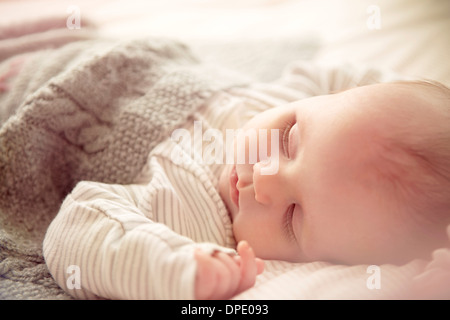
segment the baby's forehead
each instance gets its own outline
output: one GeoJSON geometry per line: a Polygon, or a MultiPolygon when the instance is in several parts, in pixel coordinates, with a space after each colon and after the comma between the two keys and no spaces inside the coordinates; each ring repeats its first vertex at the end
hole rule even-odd
{"type": "Polygon", "coordinates": [[[396,128],[400,127],[404,125],[403,129],[417,129],[440,122],[444,113],[442,109],[443,100],[441,95],[436,94],[436,90],[428,86],[416,83],[402,82],[397,83],[387,83],[357,88],[354,92],[348,91],[348,95],[354,95],[349,99],[354,103],[354,107],[360,109],[361,120],[371,120],[384,123],[389,124],[396,128]]]}
{"type": "Polygon", "coordinates": [[[405,110],[416,111],[430,111],[431,105],[438,103],[442,104],[446,100],[450,100],[450,93],[449,89],[442,85],[421,81],[397,81],[399,82],[383,83],[365,87],[367,93],[371,98],[380,102],[385,106],[405,111],[405,110]]]}
{"type": "Polygon", "coordinates": [[[399,109],[405,109],[405,102],[407,109],[423,100],[427,94],[425,89],[421,86],[407,85],[400,83],[381,83],[355,88],[346,92],[347,94],[352,95],[355,100],[361,100],[361,101],[369,104],[369,107],[383,108],[388,108],[392,110],[399,109]]]}

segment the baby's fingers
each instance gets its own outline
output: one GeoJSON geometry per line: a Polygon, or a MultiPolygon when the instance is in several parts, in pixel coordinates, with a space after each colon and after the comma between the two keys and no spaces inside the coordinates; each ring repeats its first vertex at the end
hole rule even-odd
{"type": "Polygon", "coordinates": [[[241,258],[240,266],[241,270],[241,280],[238,288],[238,292],[241,292],[253,286],[256,280],[256,276],[258,273],[258,269],[255,255],[252,248],[249,246],[247,242],[243,241],[238,244],[237,250],[241,258]]]}
{"type": "Polygon", "coordinates": [[[257,268],[257,273],[258,275],[262,273],[263,273],[265,267],[264,262],[262,259],[257,258],[255,259],[257,268]]]}
{"type": "Polygon", "coordinates": [[[221,274],[222,278],[220,282],[224,285],[223,292],[220,298],[226,299],[230,298],[235,294],[240,282],[240,274],[241,274],[239,265],[235,261],[232,256],[222,252],[218,252],[213,255],[222,265],[227,271],[221,274]]]}
{"type": "Polygon", "coordinates": [[[213,262],[211,257],[200,250],[197,250],[194,255],[196,259],[197,263],[197,269],[195,287],[195,295],[196,299],[206,299],[212,296],[215,290],[216,285],[216,270],[214,269],[213,262]]]}
{"type": "MultiPolygon", "coordinates": [[[[255,258],[257,269],[257,273],[258,275],[264,272],[265,266],[264,260],[263,260],[259,258],[255,258]]],[[[240,256],[238,255],[234,256],[233,257],[233,258],[236,264],[240,266],[241,264],[241,260],[242,260],[240,256]]]]}

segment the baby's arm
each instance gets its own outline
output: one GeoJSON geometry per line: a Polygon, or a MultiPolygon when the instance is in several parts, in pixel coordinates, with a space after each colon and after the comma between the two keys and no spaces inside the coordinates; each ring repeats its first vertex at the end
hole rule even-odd
{"type": "Polygon", "coordinates": [[[142,213],[135,202],[136,194],[142,193],[141,186],[111,185],[93,182],[80,182],[65,200],[58,214],[50,225],[43,243],[44,254],[48,268],[56,281],[66,292],[79,299],[91,299],[99,297],[114,299],[194,299],[196,264],[193,252],[198,246],[211,253],[209,243],[195,243],[191,240],[176,233],[165,225],[154,222],[142,213]]]}
{"type": "Polygon", "coordinates": [[[211,255],[207,254],[200,250],[195,251],[195,256],[197,263],[197,268],[195,286],[195,299],[228,299],[241,292],[253,286],[257,275],[263,272],[264,268],[264,264],[263,260],[256,258],[252,248],[244,241],[239,243],[237,249],[239,256],[231,256],[223,252],[216,252],[211,255]]]}

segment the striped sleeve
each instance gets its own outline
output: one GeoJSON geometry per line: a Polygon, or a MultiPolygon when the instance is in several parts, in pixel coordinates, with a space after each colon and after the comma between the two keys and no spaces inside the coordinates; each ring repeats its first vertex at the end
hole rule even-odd
{"type": "Polygon", "coordinates": [[[91,182],[81,182],[65,200],[60,211],[48,229],[43,245],[46,262],[53,277],[62,288],[73,296],[80,299],[110,298],[115,299],[193,299],[196,264],[192,254],[194,243],[188,238],[174,232],[163,224],[154,222],[145,216],[132,201],[137,192],[132,186],[110,185],[91,182]]]}

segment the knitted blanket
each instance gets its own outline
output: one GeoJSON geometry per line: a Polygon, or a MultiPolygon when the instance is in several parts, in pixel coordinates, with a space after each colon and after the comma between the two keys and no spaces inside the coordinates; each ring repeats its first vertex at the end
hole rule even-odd
{"type": "MultiPolygon", "coordinates": [[[[53,280],[45,265],[41,245],[47,227],[56,214],[63,199],[80,180],[128,184],[142,168],[151,149],[164,138],[169,137],[172,129],[181,124],[217,90],[233,85],[242,84],[244,80],[223,70],[200,63],[183,44],[165,39],[148,39],[117,42],[92,38],[71,42],[57,48],[28,52],[17,52],[6,55],[7,59],[0,63],[0,75],[16,74],[13,82],[0,79],[0,299],[71,299],[53,280]]],[[[8,45],[8,53],[12,52],[8,45]]]]}

